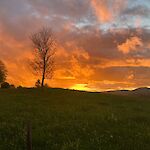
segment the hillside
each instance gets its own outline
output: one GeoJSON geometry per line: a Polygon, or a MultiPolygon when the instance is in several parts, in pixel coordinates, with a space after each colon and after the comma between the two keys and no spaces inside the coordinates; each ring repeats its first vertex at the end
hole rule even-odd
{"type": "Polygon", "coordinates": [[[100,150],[98,149],[107,150],[149,150],[150,144],[150,102],[147,97],[134,97],[115,95],[103,93],[93,93],[56,89],[14,89],[10,90],[0,90],[0,150],[26,150],[26,143],[27,123],[30,123],[32,127],[32,138],[33,150],[100,150]]]}
{"type": "Polygon", "coordinates": [[[105,92],[109,94],[119,95],[123,95],[126,96],[124,95],[129,96],[140,96],[149,97],[150,99],[150,88],[144,87],[139,88],[134,90],[123,90],[111,91],[105,92]]]}

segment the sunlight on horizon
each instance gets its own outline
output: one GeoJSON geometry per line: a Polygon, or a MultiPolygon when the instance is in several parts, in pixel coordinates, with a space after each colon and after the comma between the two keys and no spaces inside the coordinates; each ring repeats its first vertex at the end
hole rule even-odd
{"type": "Polygon", "coordinates": [[[88,89],[87,84],[75,84],[75,85],[70,88],[70,89],[74,90],[85,91],[89,91],[93,90],[89,88],[88,89]]]}

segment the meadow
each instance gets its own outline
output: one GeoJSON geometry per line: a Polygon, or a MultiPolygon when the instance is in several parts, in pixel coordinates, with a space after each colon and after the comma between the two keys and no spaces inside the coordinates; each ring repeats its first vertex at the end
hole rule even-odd
{"type": "Polygon", "coordinates": [[[142,97],[120,96],[108,94],[82,92],[58,89],[6,89],[4,90],[0,90],[0,150],[26,150],[26,127],[28,122],[30,122],[32,127],[32,140],[33,150],[150,150],[150,102],[148,97],[142,97]]]}

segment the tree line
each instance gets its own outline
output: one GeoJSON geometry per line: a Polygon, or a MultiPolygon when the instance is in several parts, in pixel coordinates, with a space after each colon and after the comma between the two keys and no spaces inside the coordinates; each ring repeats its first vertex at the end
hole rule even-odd
{"type": "MultiPolygon", "coordinates": [[[[54,58],[56,50],[56,41],[55,37],[51,28],[47,27],[42,27],[41,29],[36,32],[32,33],[29,37],[32,43],[32,47],[34,56],[34,59],[29,62],[31,63],[29,63],[35,75],[40,77],[40,79],[37,79],[36,83],[35,84],[36,87],[43,87],[47,85],[46,83],[45,85],[45,79],[50,79],[53,77],[54,73],[55,66],[54,61],[55,63],[54,58]]],[[[1,60],[0,62],[0,84],[2,88],[13,87],[13,85],[9,85],[9,83],[5,82],[7,77],[7,70],[3,62],[1,60]]]]}

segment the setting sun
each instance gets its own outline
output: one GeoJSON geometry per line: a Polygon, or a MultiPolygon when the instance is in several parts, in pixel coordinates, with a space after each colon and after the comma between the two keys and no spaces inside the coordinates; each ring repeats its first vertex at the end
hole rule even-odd
{"type": "Polygon", "coordinates": [[[75,84],[75,85],[70,88],[70,89],[84,91],[90,91],[91,89],[87,87],[87,84],[75,84]]]}

